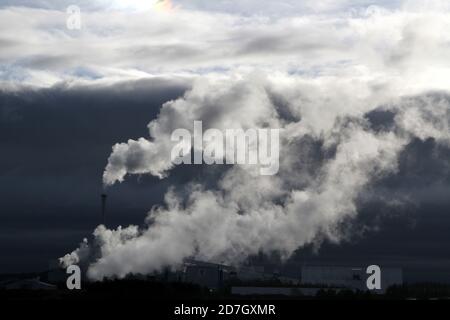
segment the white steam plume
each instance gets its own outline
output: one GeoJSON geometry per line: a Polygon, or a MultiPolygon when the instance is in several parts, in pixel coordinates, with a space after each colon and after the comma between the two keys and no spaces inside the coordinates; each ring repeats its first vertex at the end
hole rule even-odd
{"type": "Polygon", "coordinates": [[[164,177],[172,167],[170,160],[170,133],[177,127],[191,128],[194,119],[202,119],[205,127],[226,128],[259,128],[267,126],[282,128],[279,174],[269,177],[259,176],[252,166],[235,166],[227,170],[214,190],[208,190],[201,184],[191,184],[188,199],[184,199],[171,189],[166,195],[164,206],[152,210],[149,214],[146,227],[140,230],[135,226],[109,230],[100,225],[94,233],[93,244],[83,243],[79,249],[61,259],[66,264],[90,261],[88,275],[93,279],[116,276],[123,277],[130,273],[147,273],[169,265],[178,266],[188,257],[234,264],[242,261],[251,254],[277,252],[287,259],[299,246],[311,243],[319,234],[337,242],[343,236],[335,229],[338,223],[357,213],[355,200],[367,184],[396,171],[398,154],[414,136],[421,139],[434,138],[439,142],[449,143],[449,101],[445,96],[433,95],[404,99],[375,100],[370,90],[361,90],[359,95],[354,95],[354,83],[340,83],[339,95],[346,97],[345,103],[351,103],[351,109],[338,103],[327,105],[328,97],[314,96],[316,103],[309,102],[315,92],[323,92],[336,86],[333,81],[319,83],[317,87],[295,77],[278,75],[274,78],[251,75],[247,77],[196,83],[183,98],[165,103],[157,119],[149,124],[151,141],[144,138],[115,146],[104,174],[104,182],[109,185],[122,180],[126,174],[151,174],[164,177]],[[386,131],[374,131],[363,116],[383,102],[388,110],[396,114],[394,127],[386,131]],[[321,142],[321,152],[332,154],[321,161],[315,161],[307,144],[302,143],[308,139],[321,142]],[[276,95],[290,100],[282,102],[289,116],[280,116],[280,103],[274,103],[276,95]]]}
{"type": "MultiPolygon", "coordinates": [[[[399,154],[412,139],[435,139],[437,143],[450,145],[450,100],[448,94],[441,93],[450,88],[449,45],[449,11],[445,1],[435,1],[425,10],[418,5],[424,1],[403,1],[402,8],[391,10],[372,6],[366,10],[335,15],[307,15],[276,20],[178,11],[176,20],[171,17],[155,20],[171,32],[170,36],[158,37],[124,37],[126,45],[146,39],[152,51],[155,43],[164,44],[162,54],[135,56],[140,50],[122,50],[120,41],[102,56],[88,55],[92,66],[111,62],[108,52],[128,52],[117,65],[132,67],[138,62],[142,68],[157,65],[167,74],[187,68],[200,68],[191,89],[181,98],[164,104],[157,119],[149,123],[150,138],[142,138],[115,145],[102,179],[107,186],[121,181],[129,174],[150,174],[164,179],[173,167],[170,159],[172,131],[178,128],[192,129],[194,119],[203,121],[204,128],[233,129],[281,128],[280,143],[280,169],[276,176],[260,176],[253,166],[229,166],[213,190],[201,183],[191,184],[187,197],[179,194],[175,188],[167,192],[164,205],[151,211],[143,228],[134,226],[109,230],[100,225],[95,231],[92,242],[84,241],[79,248],[61,259],[64,264],[85,263],[89,265],[88,274],[92,279],[155,271],[165,266],[177,266],[189,257],[235,264],[258,252],[277,252],[287,259],[298,247],[313,242],[320,235],[338,243],[343,236],[336,227],[340,222],[357,214],[356,200],[370,183],[396,172],[399,154]],[[380,107],[395,115],[392,124],[381,130],[374,130],[364,115],[380,107]],[[189,44],[189,50],[170,49],[192,35],[197,35],[189,44]],[[219,65],[227,71],[204,74],[205,70],[216,70],[219,65]]],[[[150,19],[136,20],[136,28],[146,25],[150,19]]]]}

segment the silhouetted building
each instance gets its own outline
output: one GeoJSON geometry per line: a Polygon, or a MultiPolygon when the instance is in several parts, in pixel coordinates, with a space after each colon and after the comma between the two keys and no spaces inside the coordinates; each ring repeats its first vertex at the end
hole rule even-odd
{"type": "MultiPolygon", "coordinates": [[[[366,268],[360,267],[328,266],[303,266],[301,270],[301,283],[305,285],[313,285],[330,287],[345,288],[364,291],[367,290],[367,279],[370,275],[366,273],[366,268]]],[[[381,289],[374,292],[384,293],[389,286],[396,285],[400,285],[403,283],[402,268],[387,268],[381,267],[381,289]]]]}
{"type": "Polygon", "coordinates": [[[204,262],[196,261],[190,261],[185,263],[184,272],[184,281],[191,283],[196,284],[210,288],[216,289],[222,286],[224,281],[228,280],[234,273],[234,268],[224,265],[204,262]]]}

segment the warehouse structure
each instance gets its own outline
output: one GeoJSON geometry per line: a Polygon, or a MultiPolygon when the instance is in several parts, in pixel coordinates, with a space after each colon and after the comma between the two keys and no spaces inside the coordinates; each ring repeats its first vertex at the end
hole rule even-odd
{"type": "MultiPolygon", "coordinates": [[[[326,287],[345,288],[353,290],[359,290],[364,291],[368,290],[367,285],[367,280],[370,275],[366,271],[366,267],[325,266],[303,266],[301,269],[301,281],[302,285],[322,286],[326,287]]],[[[381,267],[381,289],[373,291],[380,293],[384,293],[389,286],[396,285],[401,285],[403,282],[402,268],[381,267]]]]}

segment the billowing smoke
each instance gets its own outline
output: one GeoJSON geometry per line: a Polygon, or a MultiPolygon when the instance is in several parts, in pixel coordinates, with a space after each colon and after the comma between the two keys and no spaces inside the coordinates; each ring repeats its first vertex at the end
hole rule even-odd
{"type": "Polygon", "coordinates": [[[280,169],[276,176],[260,176],[254,166],[237,165],[225,167],[222,176],[213,188],[196,180],[188,186],[188,192],[178,192],[175,187],[167,192],[164,205],[151,209],[144,227],[131,226],[110,231],[101,225],[95,230],[92,244],[85,240],[78,249],[62,258],[63,263],[89,263],[88,276],[93,279],[116,276],[123,277],[130,273],[147,273],[169,266],[178,266],[187,258],[238,264],[252,254],[277,252],[283,258],[288,258],[297,248],[323,237],[338,243],[344,235],[337,226],[343,221],[357,214],[356,199],[367,185],[396,172],[398,155],[414,137],[424,140],[432,137],[439,143],[450,144],[450,100],[446,95],[437,93],[401,98],[388,94],[384,95],[371,88],[369,83],[328,79],[319,82],[308,81],[300,77],[283,74],[264,76],[260,74],[238,75],[232,77],[196,81],[184,97],[164,104],[158,117],[149,124],[150,139],[142,138],[114,145],[103,177],[104,183],[110,186],[131,174],[150,174],[164,179],[173,167],[170,156],[172,147],[171,134],[177,128],[192,129],[193,120],[202,120],[205,128],[280,128],[280,169]],[[393,123],[381,129],[375,129],[366,115],[375,110],[386,110],[394,115],[393,123]]]}
{"type": "MultiPolygon", "coordinates": [[[[115,144],[103,176],[104,185],[111,187],[131,175],[149,174],[164,179],[173,172],[171,133],[182,127],[191,131],[195,120],[202,120],[204,129],[249,129],[272,128],[280,129],[280,160],[278,174],[263,177],[255,165],[222,165],[220,178],[211,183],[207,177],[197,177],[182,190],[175,186],[166,192],[164,203],[151,209],[144,225],[109,230],[100,225],[94,232],[93,239],[84,241],[79,248],[60,259],[64,264],[81,263],[88,265],[88,274],[93,280],[108,277],[123,277],[130,273],[147,273],[169,266],[176,267],[188,258],[236,264],[257,253],[276,253],[286,259],[299,247],[324,239],[338,242],[347,236],[339,226],[358,214],[357,200],[377,181],[396,173],[400,154],[413,139],[434,139],[437,143],[450,146],[450,98],[444,91],[449,89],[449,10],[447,1],[426,2],[411,0],[392,10],[375,6],[346,11],[347,0],[333,15],[332,7],[309,14],[281,18],[245,17],[238,15],[178,10],[171,15],[155,16],[153,20],[139,15],[134,19],[116,19],[117,29],[116,42],[93,33],[108,49],[81,57],[91,65],[130,68],[126,75],[141,75],[141,70],[147,70],[148,74],[159,72],[169,77],[175,75],[188,78],[192,87],[182,98],[166,102],[161,108],[158,117],[148,124],[149,137],[115,144]],[[380,126],[373,123],[369,115],[376,111],[391,114],[393,120],[380,126]],[[123,54],[119,60],[116,51],[123,54]]],[[[99,72],[115,77],[115,68],[98,68],[99,72]]],[[[99,19],[90,19],[95,26],[99,19]]],[[[319,2],[309,1],[312,7],[319,2]]]]}

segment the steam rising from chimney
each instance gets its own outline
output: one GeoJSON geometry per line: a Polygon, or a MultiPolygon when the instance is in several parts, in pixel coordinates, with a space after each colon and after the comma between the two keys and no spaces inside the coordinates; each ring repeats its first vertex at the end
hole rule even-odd
{"type": "MultiPolygon", "coordinates": [[[[175,71],[200,70],[191,79],[191,87],[182,98],[163,103],[158,117],[148,124],[149,136],[115,144],[103,174],[104,186],[111,186],[131,175],[149,174],[164,179],[175,166],[171,161],[171,133],[180,127],[191,131],[194,121],[201,120],[205,129],[214,128],[218,130],[280,128],[280,167],[276,176],[260,176],[258,166],[222,166],[223,173],[213,185],[204,177],[196,177],[180,191],[175,185],[167,191],[163,204],[150,210],[144,226],[109,229],[102,225],[95,229],[92,240],[84,240],[77,249],[61,258],[63,264],[79,263],[87,265],[89,278],[123,277],[130,273],[147,273],[169,266],[177,267],[187,258],[238,264],[252,254],[277,252],[285,260],[299,247],[326,239],[337,243],[347,236],[338,226],[359,214],[356,200],[374,183],[397,172],[398,156],[413,139],[434,139],[438,144],[450,146],[450,99],[448,94],[436,91],[450,89],[448,10],[414,10],[416,1],[407,1],[414,9],[391,10],[372,6],[366,10],[344,14],[265,19],[218,14],[175,12],[177,20],[162,14],[159,21],[170,33],[146,44],[152,50],[163,45],[157,60],[138,59],[149,70],[162,63],[161,70],[171,77],[175,71]],[[393,115],[392,124],[379,129],[373,128],[367,115],[374,110],[383,110],[393,115]],[[187,34],[192,41],[184,42],[187,34]]],[[[124,63],[130,70],[137,65],[124,63]]]]}
{"type": "Polygon", "coordinates": [[[320,82],[320,89],[290,76],[278,78],[246,78],[236,81],[199,82],[182,98],[164,104],[157,119],[149,124],[151,140],[141,139],[115,145],[104,174],[104,180],[107,185],[123,180],[126,174],[141,174],[148,173],[161,177],[166,176],[173,166],[170,160],[171,143],[170,134],[176,128],[191,125],[196,118],[201,118],[205,127],[224,129],[231,125],[244,129],[270,126],[283,129],[280,138],[280,170],[276,176],[260,176],[255,166],[234,166],[225,170],[215,189],[208,189],[201,183],[191,183],[187,196],[173,188],[165,195],[165,204],[150,211],[144,228],[134,226],[110,230],[102,226],[95,229],[93,243],[84,242],[78,249],[62,258],[63,263],[90,263],[88,274],[92,279],[115,276],[123,277],[130,273],[146,273],[169,266],[178,266],[187,258],[192,258],[238,264],[252,254],[277,252],[284,258],[288,258],[298,247],[325,238],[338,243],[344,235],[335,227],[342,221],[357,214],[356,199],[369,183],[396,172],[398,156],[414,136],[423,139],[434,138],[438,143],[450,144],[450,135],[448,129],[450,99],[444,95],[429,95],[384,101],[385,108],[395,114],[393,129],[378,131],[373,130],[364,115],[378,106],[369,90],[362,90],[366,84],[360,83],[360,90],[355,90],[354,83],[339,83],[339,96],[347,96],[344,103],[332,98],[333,104],[323,104],[331,98],[312,93],[335,92],[336,81],[320,82]],[[274,95],[284,100],[287,116],[279,114],[279,106],[274,103],[274,95]],[[354,96],[355,92],[370,92],[364,98],[354,96]],[[303,102],[305,95],[309,95],[311,104],[303,102]],[[352,109],[345,108],[347,103],[353,104],[352,109]]]}

